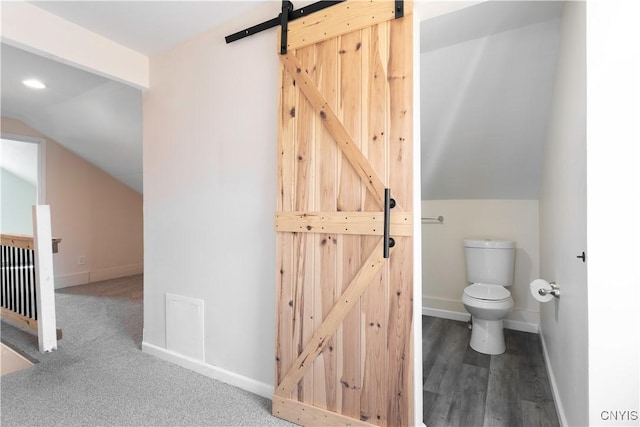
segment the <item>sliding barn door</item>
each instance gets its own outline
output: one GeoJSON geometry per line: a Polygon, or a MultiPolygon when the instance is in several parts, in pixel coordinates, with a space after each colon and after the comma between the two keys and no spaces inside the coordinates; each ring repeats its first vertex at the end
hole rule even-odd
{"type": "Polygon", "coordinates": [[[278,198],[275,225],[277,233],[277,290],[276,387],[273,399],[273,414],[301,425],[407,425],[413,422],[412,346],[411,342],[413,289],[412,186],[413,181],[412,128],[412,21],[410,2],[405,2],[404,18],[395,19],[395,1],[348,1],[288,23],[288,53],[280,55],[279,156],[278,198]],[[395,243],[388,258],[384,258],[385,188],[396,202],[389,216],[389,231],[395,243]]]}

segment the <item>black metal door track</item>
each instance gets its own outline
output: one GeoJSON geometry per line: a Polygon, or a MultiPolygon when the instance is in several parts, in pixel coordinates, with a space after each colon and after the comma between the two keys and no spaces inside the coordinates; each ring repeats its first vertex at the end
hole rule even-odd
{"type": "MultiPolygon", "coordinates": [[[[342,2],[346,0],[329,0],[319,1],[302,8],[295,10],[292,2],[287,0],[282,0],[282,12],[275,18],[266,21],[225,37],[226,44],[230,43],[279,25],[281,26],[281,54],[287,54],[287,27],[289,22],[342,2]]],[[[395,0],[395,18],[401,18],[404,14],[404,0],[395,0]]]]}

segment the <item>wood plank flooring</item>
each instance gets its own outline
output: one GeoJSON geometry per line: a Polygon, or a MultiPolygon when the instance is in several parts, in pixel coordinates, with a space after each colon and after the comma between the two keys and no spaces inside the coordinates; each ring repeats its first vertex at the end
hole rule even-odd
{"type": "Polygon", "coordinates": [[[424,423],[429,427],[455,426],[460,427],[500,427],[559,426],[544,362],[539,335],[505,329],[506,352],[502,355],[492,356],[479,353],[469,348],[470,332],[467,323],[427,316],[423,316],[423,403],[424,423]]]}

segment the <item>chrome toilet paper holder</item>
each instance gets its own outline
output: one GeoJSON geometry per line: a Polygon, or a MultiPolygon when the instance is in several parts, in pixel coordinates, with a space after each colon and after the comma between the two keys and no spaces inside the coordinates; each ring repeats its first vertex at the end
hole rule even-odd
{"type": "Polygon", "coordinates": [[[549,294],[550,294],[556,298],[560,298],[560,290],[558,286],[557,286],[555,282],[550,282],[551,289],[539,289],[538,292],[541,296],[545,296],[549,294]]]}

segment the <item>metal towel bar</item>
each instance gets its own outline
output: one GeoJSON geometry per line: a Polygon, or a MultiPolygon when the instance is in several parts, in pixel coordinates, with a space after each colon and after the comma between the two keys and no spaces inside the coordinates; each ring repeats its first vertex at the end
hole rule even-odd
{"type": "Polygon", "coordinates": [[[443,216],[439,216],[437,217],[423,217],[421,218],[422,222],[431,221],[439,221],[437,222],[442,223],[444,222],[444,218],[443,216]]]}

